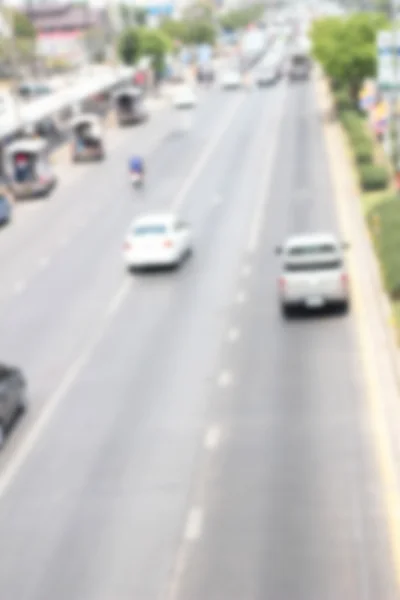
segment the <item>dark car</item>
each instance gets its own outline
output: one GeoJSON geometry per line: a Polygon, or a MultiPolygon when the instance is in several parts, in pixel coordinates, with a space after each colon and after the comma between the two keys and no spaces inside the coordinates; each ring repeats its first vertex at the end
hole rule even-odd
{"type": "Polygon", "coordinates": [[[292,58],[292,59],[289,71],[289,76],[290,80],[294,81],[299,80],[304,80],[308,79],[310,74],[311,66],[310,60],[306,57],[300,56],[296,56],[292,58]]]}
{"type": "Polygon", "coordinates": [[[0,448],[4,443],[5,437],[11,426],[14,422],[17,416],[25,410],[26,404],[26,382],[22,372],[18,368],[0,363],[0,448]]]}
{"type": "Polygon", "coordinates": [[[11,215],[12,211],[11,206],[11,202],[9,196],[0,189],[0,225],[3,225],[9,223],[11,219],[11,215]]]}

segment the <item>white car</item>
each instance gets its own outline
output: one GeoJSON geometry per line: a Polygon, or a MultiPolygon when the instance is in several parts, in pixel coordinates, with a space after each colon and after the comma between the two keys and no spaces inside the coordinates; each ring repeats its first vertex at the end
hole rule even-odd
{"type": "Polygon", "coordinates": [[[340,306],[344,312],[348,310],[350,295],[347,271],[345,267],[343,250],[348,248],[348,244],[341,244],[334,235],[329,233],[314,233],[303,235],[298,235],[290,237],[283,246],[277,248],[276,253],[282,256],[281,273],[279,279],[279,297],[283,315],[288,316],[294,308],[301,307],[316,309],[332,305],[340,306]]]}
{"type": "Polygon", "coordinates": [[[192,235],[189,225],[173,214],[167,213],[160,213],[139,217],[131,224],[123,246],[123,256],[128,269],[163,266],[177,266],[192,252],[192,235]]]}
{"type": "Polygon", "coordinates": [[[182,85],[177,89],[173,99],[173,103],[175,108],[182,109],[186,109],[195,108],[197,104],[197,98],[195,93],[190,86],[186,85],[182,85]]]}
{"type": "Polygon", "coordinates": [[[233,70],[227,72],[222,75],[221,80],[221,87],[224,89],[236,89],[242,86],[242,79],[240,73],[237,71],[233,70]]]}

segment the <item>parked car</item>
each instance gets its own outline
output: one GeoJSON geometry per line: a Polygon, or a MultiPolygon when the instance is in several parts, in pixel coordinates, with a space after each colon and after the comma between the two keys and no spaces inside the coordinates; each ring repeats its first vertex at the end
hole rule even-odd
{"type": "Polygon", "coordinates": [[[15,367],[0,363],[0,448],[4,443],[6,434],[18,415],[24,411],[26,407],[26,382],[21,370],[15,367]]]}

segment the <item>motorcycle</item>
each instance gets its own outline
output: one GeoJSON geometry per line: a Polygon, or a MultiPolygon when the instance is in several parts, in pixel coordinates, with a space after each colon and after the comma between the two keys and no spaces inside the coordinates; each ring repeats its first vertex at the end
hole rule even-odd
{"type": "Polygon", "coordinates": [[[131,172],[130,178],[131,180],[132,185],[136,188],[139,188],[143,186],[143,174],[142,174],[138,172],[131,172]]]}

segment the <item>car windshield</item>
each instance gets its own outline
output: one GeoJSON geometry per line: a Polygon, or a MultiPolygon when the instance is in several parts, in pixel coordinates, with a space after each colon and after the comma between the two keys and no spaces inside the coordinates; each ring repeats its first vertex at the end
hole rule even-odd
{"type": "Polygon", "coordinates": [[[320,254],[332,253],[337,252],[337,248],[331,244],[327,243],[325,244],[314,244],[297,246],[293,246],[288,249],[288,255],[293,256],[302,256],[320,254]]]}
{"type": "Polygon", "coordinates": [[[333,270],[341,268],[343,264],[341,260],[334,260],[330,261],[313,262],[301,263],[285,263],[284,270],[288,272],[318,271],[325,270],[333,270]]]}
{"type": "Polygon", "coordinates": [[[160,235],[164,235],[167,233],[167,229],[165,225],[159,224],[157,224],[152,225],[145,225],[139,226],[134,229],[134,235],[137,236],[160,235]]]}

